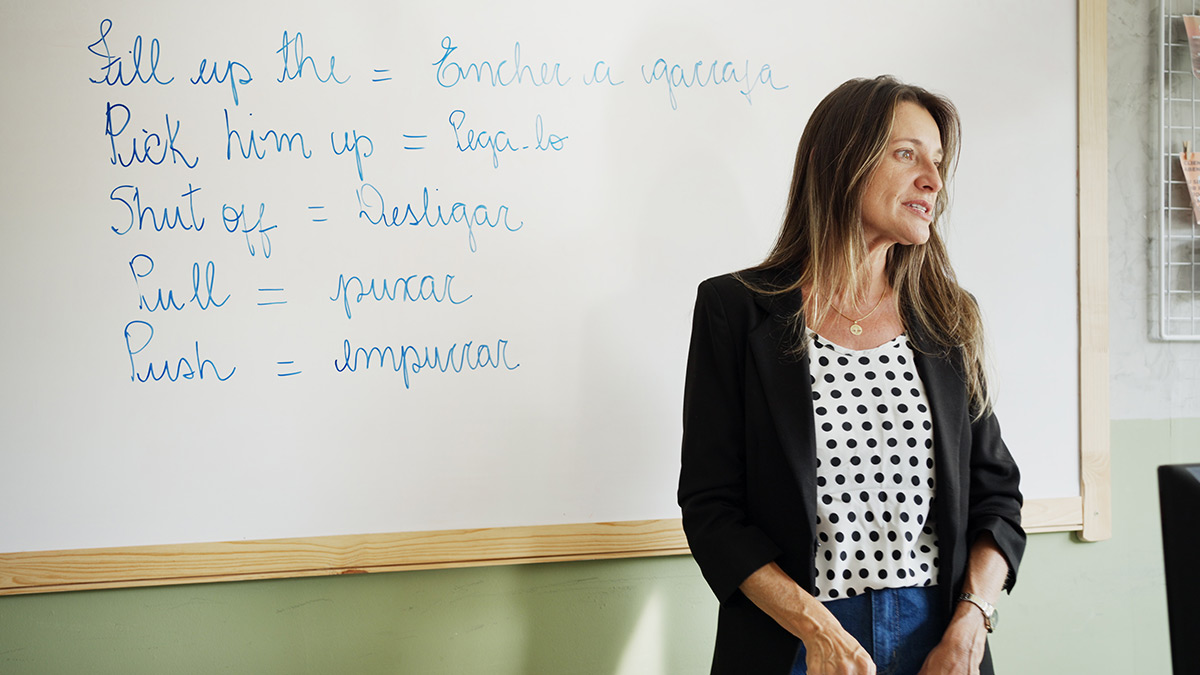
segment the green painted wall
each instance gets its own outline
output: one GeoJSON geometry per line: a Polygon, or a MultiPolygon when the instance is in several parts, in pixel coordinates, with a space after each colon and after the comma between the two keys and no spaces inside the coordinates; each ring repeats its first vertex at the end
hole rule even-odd
{"type": "Polygon", "coordinates": [[[471,673],[680,673],[705,671],[713,633],[715,604],[688,556],[653,559],[463,569],[71,593],[0,598],[0,673],[7,675],[77,673],[147,674],[176,673],[316,674],[471,673]]]}
{"type": "MultiPolygon", "coordinates": [[[[183,673],[311,674],[582,673],[674,674],[707,672],[717,607],[690,557],[672,557],[135,589],[0,598],[0,673],[7,675],[82,673],[144,674],[183,673]]],[[[1155,468],[1161,463],[1200,462],[1200,420],[1113,422],[1114,537],[1108,542],[1083,544],[1064,534],[1033,535],[1015,593],[1001,602],[1005,622],[993,642],[1001,672],[1023,674],[1170,675],[1155,468]]]]}
{"type": "Polygon", "coordinates": [[[1086,545],[1065,534],[1032,535],[1014,593],[1002,601],[1003,627],[993,640],[998,666],[1012,674],[1171,675],[1156,471],[1160,464],[1200,462],[1200,420],[1112,422],[1113,539],[1086,545]]]}

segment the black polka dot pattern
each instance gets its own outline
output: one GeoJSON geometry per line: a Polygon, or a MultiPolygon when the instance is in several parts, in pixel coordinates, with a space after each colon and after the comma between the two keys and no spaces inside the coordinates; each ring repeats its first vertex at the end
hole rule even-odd
{"type": "Polygon", "coordinates": [[[810,363],[817,445],[817,598],[823,600],[851,597],[869,589],[921,586],[937,583],[938,550],[933,519],[935,486],[931,415],[924,389],[916,370],[911,346],[904,335],[874,349],[857,351],[838,346],[809,330],[811,341],[810,363]],[[872,386],[876,383],[903,383],[904,387],[872,386]]]}

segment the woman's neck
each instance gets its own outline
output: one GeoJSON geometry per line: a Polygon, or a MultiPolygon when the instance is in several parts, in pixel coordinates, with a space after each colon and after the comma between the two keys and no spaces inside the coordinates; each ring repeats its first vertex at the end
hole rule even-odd
{"type": "Polygon", "coordinates": [[[864,312],[878,305],[892,290],[886,271],[887,259],[887,249],[869,252],[867,263],[858,276],[858,288],[842,288],[822,287],[822,281],[827,284],[828,280],[821,280],[815,289],[811,284],[803,289],[806,296],[811,294],[818,302],[830,304],[836,309],[847,314],[854,312],[864,312]]]}
{"type": "Polygon", "coordinates": [[[860,271],[855,288],[832,288],[829,280],[816,280],[817,286],[807,285],[802,290],[805,296],[809,327],[838,344],[851,349],[868,349],[890,341],[904,330],[886,271],[887,248],[870,251],[867,265],[860,271]]]}

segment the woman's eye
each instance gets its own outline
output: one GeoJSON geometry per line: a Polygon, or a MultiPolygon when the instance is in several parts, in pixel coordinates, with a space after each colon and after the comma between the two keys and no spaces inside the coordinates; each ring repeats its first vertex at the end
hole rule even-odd
{"type": "Polygon", "coordinates": [[[909,160],[913,159],[914,155],[913,151],[909,149],[902,149],[897,152],[897,155],[900,159],[909,160]]]}

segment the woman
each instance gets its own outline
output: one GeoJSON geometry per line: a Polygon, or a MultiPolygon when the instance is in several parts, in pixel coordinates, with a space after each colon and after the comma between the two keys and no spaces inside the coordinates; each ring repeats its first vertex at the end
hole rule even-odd
{"type": "Polygon", "coordinates": [[[678,494],[691,552],[721,603],[713,673],[808,673],[812,675],[894,673],[992,673],[985,637],[999,619],[992,605],[1012,585],[1024,545],[1018,470],[1002,440],[985,386],[979,309],[956,282],[937,226],[948,200],[943,188],[957,148],[959,120],[950,101],[887,77],[845,82],[814,110],[800,141],[785,220],[773,251],[754,269],[705,281],[699,288],[687,369],[682,466],[678,494]]]}

